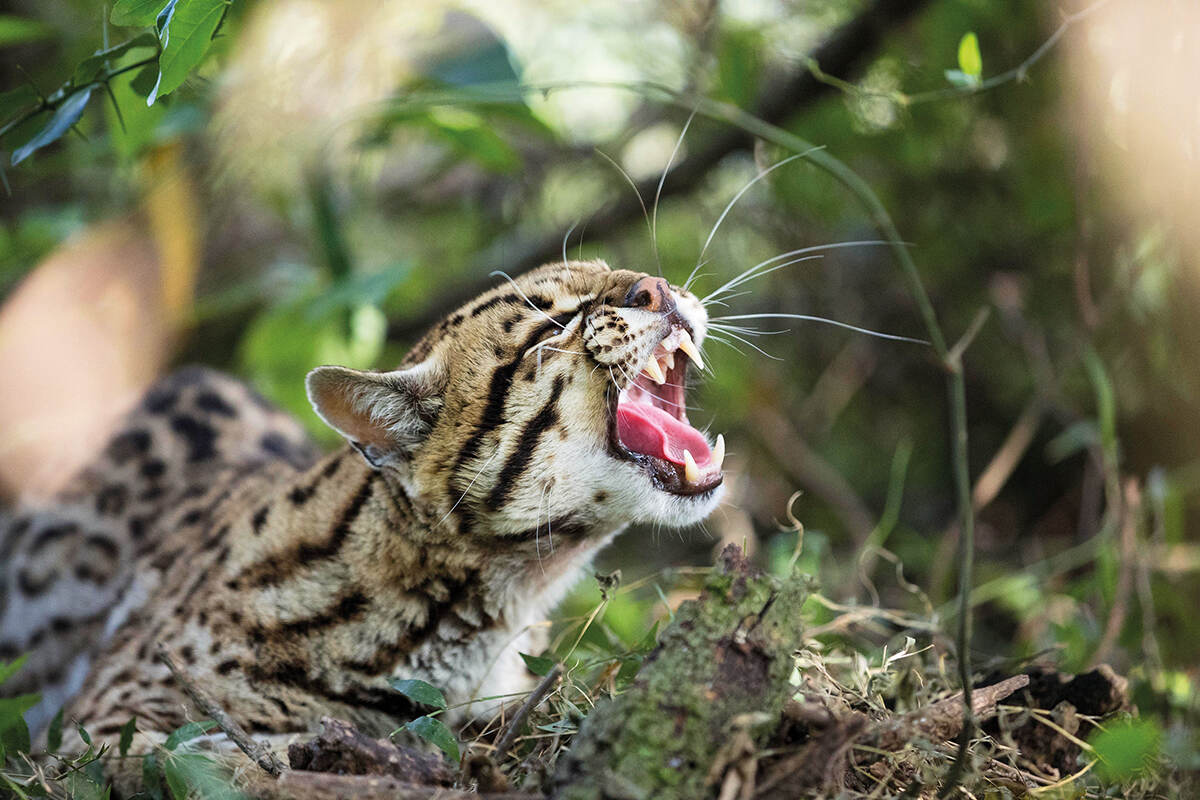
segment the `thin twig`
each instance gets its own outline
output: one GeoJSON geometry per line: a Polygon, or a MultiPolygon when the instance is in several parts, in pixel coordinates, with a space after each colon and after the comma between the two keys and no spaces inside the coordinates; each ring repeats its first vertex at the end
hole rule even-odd
{"type": "Polygon", "coordinates": [[[266,772],[274,777],[278,777],[286,770],[286,766],[268,746],[254,741],[240,724],[233,719],[213,700],[202,691],[172,659],[165,645],[161,642],[157,644],[157,656],[168,668],[177,682],[205,717],[211,718],[242,751],[266,772]]]}
{"type": "Polygon", "coordinates": [[[976,314],[966,331],[945,356],[945,362],[953,369],[961,369],[961,357],[982,329],[990,315],[990,307],[984,306],[976,314]]]}
{"type": "Polygon", "coordinates": [[[498,754],[503,755],[515,742],[521,727],[533,709],[537,707],[557,685],[563,673],[563,667],[561,663],[556,663],[552,669],[547,673],[521,706],[503,731],[495,747],[498,754]]]}

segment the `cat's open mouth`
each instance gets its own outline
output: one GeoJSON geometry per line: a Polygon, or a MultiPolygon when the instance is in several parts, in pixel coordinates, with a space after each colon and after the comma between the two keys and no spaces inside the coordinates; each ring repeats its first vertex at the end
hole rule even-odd
{"type": "Polygon", "coordinates": [[[692,496],[709,492],[721,484],[725,444],[721,435],[711,448],[705,436],[688,422],[685,404],[685,381],[689,361],[703,366],[700,355],[687,328],[676,324],[670,332],[657,346],[636,378],[619,392],[612,409],[610,433],[615,450],[622,456],[641,464],[658,487],[673,494],[692,496]]]}

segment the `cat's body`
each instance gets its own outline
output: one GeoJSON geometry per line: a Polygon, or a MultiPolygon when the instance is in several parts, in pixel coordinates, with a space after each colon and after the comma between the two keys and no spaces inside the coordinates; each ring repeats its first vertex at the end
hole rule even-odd
{"type": "Polygon", "coordinates": [[[629,521],[689,524],[708,514],[718,501],[722,444],[712,450],[681,412],[686,365],[704,334],[705,314],[694,297],[653,278],[592,262],[548,265],[478,298],[431,330],[394,372],[362,373],[336,367],[314,369],[307,385],[316,410],[351,443],[318,461],[297,425],[237,382],[207,370],[188,370],[159,384],[130,416],[100,459],[75,479],[50,508],[15,513],[0,536],[0,659],[30,652],[30,661],[4,691],[39,690],[46,698],[28,719],[37,729],[65,702],[67,719],[79,719],[94,737],[111,739],[131,716],[143,731],[166,733],[194,715],[182,690],[155,654],[161,643],[196,683],[254,734],[310,731],[324,714],[349,719],[368,731],[387,732],[413,711],[388,678],[416,676],[443,688],[452,704],[523,691],[531,683],[517,652],[537,651],[541,623],[594,553],[629,521]]]}

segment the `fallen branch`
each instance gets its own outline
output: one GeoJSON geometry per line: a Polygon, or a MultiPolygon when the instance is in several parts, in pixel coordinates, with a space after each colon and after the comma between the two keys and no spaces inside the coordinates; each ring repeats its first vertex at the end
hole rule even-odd
{"type": "Polygon", "coordinates": [[[515,742],[521,728],[531,711],[536,708],[557,685],[563,673],[563,667],[561,663],[556,663],[528,697],[505,728],[496,745],[495,750],[498,757],[502,757],[515,742]]]}
{"type": "Polygon", "coordinates": [[[260,800],[390,800],[545,800],[543,795],[516,793],[482,794],[436,786],[423,786],[405,782],[391,776],[373,775],[341,775],[330,773],[289,770],[276,780],[254,782],[247,790],[247,794],[260,800]]]}
{"type": "Polygon", "coordinates": [[[291,769],[318,772],[360,775],[387,775],[410,783],[435,786],[451,786],[454,782],[454,772],[443,758],[398,745],[386,740],[369,737],[347,722],[325,716],[321,721],[322,729],[318,736],[306,742],[293,743],[287,748],[291,769]]]}
{"type": "Polygon", "coordinates": [[[286,768],[282,761],[266,744],[255,742],[243,727],[201,690],[173,661],[166,647],[160,642],[157,646],[157,656],[167,667],[177,682],[204,716],[213,720],[240,749],[263,770],[273,777],[278,777],[283,774],[286,768]]]}

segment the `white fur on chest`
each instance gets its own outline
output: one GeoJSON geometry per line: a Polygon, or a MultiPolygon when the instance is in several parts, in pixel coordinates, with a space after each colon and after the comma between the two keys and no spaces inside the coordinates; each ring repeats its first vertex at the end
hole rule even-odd
{"type": "Polygon", "coordinates": [[[536,588],[515,576],[502,587],[500,593],[506,599],[501,605],[506,626],[464,636],[459,644],[447,646],[447,639],[469,631],[455,631],[451,623],[444,623],[438,633],[412,654],[396,670],[396,677],[422,679],[442,689],[452,707],[445,715],[446,721],[455,723],[474,718],[485,720],[507,702],[520,702],[536,683],[537,677],[531,674],[520,657],[521,653],[537,655],[546,647],[550,624],[546,617],[586,572],[593,555],[620,531],[615,532],[589,544],[584,552],[576,553],[564,571],[545,582],[535,581],[536,588]]]}

